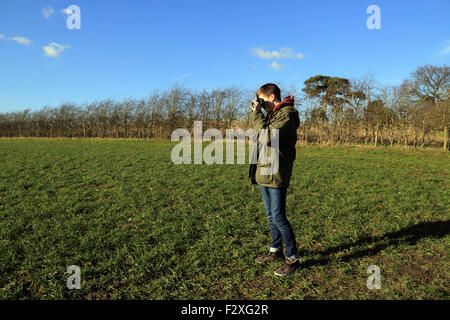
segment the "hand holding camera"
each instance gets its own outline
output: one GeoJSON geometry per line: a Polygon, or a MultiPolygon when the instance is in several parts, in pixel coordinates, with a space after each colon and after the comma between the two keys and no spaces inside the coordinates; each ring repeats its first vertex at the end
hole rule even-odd
{"type": "Polygon", "coordinates": [[[257,111],[261,110],[261,107],[264,107],[264,100],[262,98],[258,98],[252,101],[252,111],[259,110],[257,111]]]}

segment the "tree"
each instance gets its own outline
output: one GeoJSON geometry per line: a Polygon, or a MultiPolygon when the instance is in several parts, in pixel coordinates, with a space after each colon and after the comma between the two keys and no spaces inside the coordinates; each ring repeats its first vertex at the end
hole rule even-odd
{"type": "Polygon", "coordinates": [[[318,75],[308,79],[304,82],[305,86],[302,90],[308,98],[319,98],[322,103],[323,112],[327,113],[327,106],[330,105],[334,106],[341,104],[347,95],[348,95],[350,87],[350,83],[348,79],[318,75]]]}
{"type": "MultiPolygon", "coordinates": [[[[448,108],[448,102],[450,86],[450,67],[445,65],[441,67],[440,66],[424,65],[416,69],[411,75],[411,79],[404,82],[404,86],[406,87],[411,98],[416,107],[416,120],[419,117],[422,122],[422,128],[432,126],[443,131],[443,149],[448,150],[449,125],[448,108]]],[[[420,128],[416,122],[416,128],[420,128]]]]}

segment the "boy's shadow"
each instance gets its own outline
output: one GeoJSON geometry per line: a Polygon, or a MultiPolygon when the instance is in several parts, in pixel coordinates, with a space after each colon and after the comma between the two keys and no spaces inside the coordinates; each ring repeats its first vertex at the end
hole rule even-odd
{"type": "Polygon", "coordinates": [[[331,260],[330,255],[336,253],[356,247],[368,245],[369,244],[374,246],[367,248],[362,248],[351,253],[338,258],[341,262],[347,262],[353,259],[362,257],[375,255],[384,249],[390,246],[395,246],[401,244],[414,245],[420,240],[424,238],[440,238],[444,237],[450,233],[450,220],[447,221],[423,222],[395,232],[390,232],[384,235],[375,237],[364,237],[355,242],[339,245],[325,250],[319,253],[323,256],[317,259],[311,259],[307,260],[301,264],[301,268],[307,268],[313,266],[320,266],[327,265],[331,260]]]}

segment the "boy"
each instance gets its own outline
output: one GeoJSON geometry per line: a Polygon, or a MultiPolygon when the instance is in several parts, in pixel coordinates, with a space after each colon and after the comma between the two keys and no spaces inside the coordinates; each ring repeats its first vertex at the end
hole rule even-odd
{"type": "MultiPolygon", "coordinates": [[[[269,175],[261,174],[262,166],[258,158],[258,164],[251,165],[249,176],[252,180],[252,184],[259,184],[261,190],[269,225],[272,241],[267,255],[255,259],[256,263],[265,263],[278,260],[284,261],[284,265],[273,272],[278,276],[286,276],[296,271],[300,266],[297,246],[294,233],[289,222],[286,217],[286,193],[289,186],[293,165],[296,155],[295,145],[297,140],[297,129],[300,123],[298,112],[294,107],[294,97],[290,96],[281,101],[281,92],[277,85],[269,83],[261,87],[256,94],[257,99],[252,102],[252,110],[249,120],[250,127],[258,133],[260,129],[268,129],[270,134],[270,130],[278,129],[279,147],[279,160],[278,171],[269,175]],[[286,249],[286,258],[283,252],[283,241],[286,249]],[[263,115],[261,108],[266,111],[267,115],[263,115]]],[[[269,143],[266,149],[270,149],[269,143]]]]}

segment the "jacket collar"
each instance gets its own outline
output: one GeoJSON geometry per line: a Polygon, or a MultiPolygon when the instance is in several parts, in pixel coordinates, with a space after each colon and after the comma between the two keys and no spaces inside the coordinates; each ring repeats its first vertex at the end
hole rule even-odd
{"type": "Polygon", "coordinates": [[[284,100],[276,105],[272,111],[268,113],[267,118],[267,119],[269,122],[272,116],[275,112],[283,107],[288,106],[294,106],[294,96],[289,96],[285,98],[284,99],[284,100]]]}

